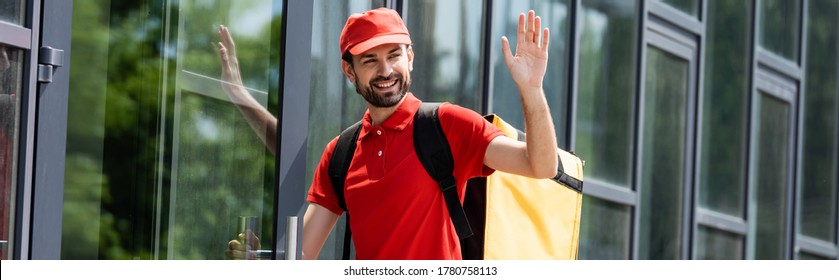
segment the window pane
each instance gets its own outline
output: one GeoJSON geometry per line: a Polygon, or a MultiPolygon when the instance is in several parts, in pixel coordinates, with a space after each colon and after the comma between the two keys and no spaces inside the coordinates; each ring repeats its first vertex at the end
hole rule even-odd
{"type": "Polygon", "coordinates": [[[747,73],[751,66],[749,59],[749,44],[751,6],[749,1],[736,1],[714,0],[707,3],[707,26],[705,66],[702,124],[702,147],[700,156],[699,195],[700,205],[705,208],[742,218],[744,214],[745,174],[745,154],[747,111],[749,86],[747,73]]]}
{"type": "Polygon", "coordinates": [[[11,259],[11,247],[15,243],[14,230],[16,201],[17,171],[18,155],[17,157],[20,114],[20,97],[23,79],[23,51],[0,44],[0,202],[2,206],[0,210],[0,259],[11,259]]]}
{"type": "Polygon", "coordinates": [[[755,191],[750,200],[751,210],[749,222],[754,234],[753,241],[754,259],[784,259],[786,208],[786,198],[788,173],[789,151],[789,105],[760,92],[756,107],[758,119],[755,149],[754,153],[755,173],[755,191]]]}
{"type": "Polygon", "coordinates": [[[744,240],[743,236],[702,226],[699,226],[696,238],[696,259],[711,260],[736,260],[744,258],[744,240]]]}
{"type": "Polygon", "coordinates": [[[576,153],[587,161],[586,172],[587,178],[595,178],[629,188],[631,182],[634,106],[634,100],[638,35],[638,1],[583,0],[580,14],[581,36],[580,40],[579,89],[575,147],[576,153]]]}
{"type": "Polygon", "coordinates": [[[639,258],[644,259],[679,259],[681,250],[682,220],[684,154],[685,144],[688,72],[688,62],[654,47],[649,47],[647,54],[647,66],[644,101],[644,119],[641,189],[639,258]]]}
{"type": "Polygon", "coordinates": [[[581,224],[579,248],[579,259],[628,259],[630,252],[631,210],[630,206],[613,203],[586,195],[584,197],[581,218],[585,222],[581,224]]]}
{"type": "Polygon", "coordinates": [[[558,143],[561,147],[566,145],[565,132],[566,123],[567,87],[568,27],[568,0],[532,1],[503,0],[493,2],[493,20],[490,52],[491,60],[495,62],[493,66],[494,75],[491,87],[493,91],[492,100],[493,107],[492,112],[501,115],[505,121],[522,130],[525,128],[519,92],[509,73],[501,49],[501,36],[505,36],[512,41],[511,47],[515,48],[515,39],[518,23],[518,15],[532,9],[542,18],[543,28],[549,28],[551,33],[549,48],[550,65],[546,73],[543,86],[556,130],[558,143]]]}
{"type": "Polygon", "coordinates": [[[0,0],[0,21],[6,22],[18,25],[22,25],[24,20],[24,13],[25,5],[23,0],[0,0]]]}
{"type": "Polygon", "coordinates": [[[98,1],[75,1],[73,12],[72,46],[75,51],[70,59],[70,93],[68,127],[61,257],[65,259],[223,259],[225,245],[247,227],[263,240],[262,248],[269,248],[273,233],[274,163],[273,147],[265,136],[275,129],[269,120],[249,122],[243,113],[247,110],[267,111],[271,119],[276,117],[279,68],[281,1],[179,1],[178,5],[168,6],[156,1],[98,1]],[[236,51],[246,92],[242,95],[225,92],[220,79],[220,61],[214,43],[219,41],[218,24],[228,26],[236,43],[236,51]],[[244,100],[244,94],[253,98],[253,103],[232,100],[244,100]]]}
{"type": "Polygon", "coordinates": [[[799,21],[800,5],[800,1],[780,0],[762,0],[759,5],[760,9],[759,13],[758,38],[760,46],[774,53],[791,60],[797,62],[798,58],[799,34],[800,25],[799,21]]]}
{"type": "Polygon", "coordinates": [[[420,100],[434,102],[449,102],[481,112],[482,54],[482,27],[484,1],[476,0],[436,1],[430,0],[407,0],[406,17],[406,24],[410,32],[415,56],[414,69],[411,73],[413,81],[411,90],[420,100]]]}
{"type": "Polygon", "coordinates": [[[805,90],[803,98],[803,124],[801,190],[799,229],[802,234],[830,242],[835,242],[837,206],[836,195],[839,184],[837,178],[839,149],[837,135],[839,128],[839,90],[839,58],[836,51],[839,47],[839,33],[837,29],[836,19],[839,18],[839,2],[831,0],[813,0],[809,2],[805,90]]]}
{"type": "Polygon", "coordinates": [[[666,3],[671,6],[686,13],[690,15],[696,16],[699,9],[699,0],[662,0],[662,2],[666,3]]]}
{"type": "MultiPolygon", "coordinates": [[[[342,59],[339,46],[339,37],[347,18],[353,13],[361,13],[370,9],[383,6],[383,1],[357,0],[347,1],[315,0],[312,20],[313,24],[312,33],[312,62],[311,66],[309,122],[308,127],[306,185],[307,189],[311,186],[312,178],[324,149],[329,142],[340,134],[342,130],[361,119],[367,107],[365,100],[356,93],[354,85],[345,78],[340,67],[342,59]],[[328,114],[322,112],[334,112],[328,114]]],[[[341,259],[345,223],[342,218],[335,226],[322,249],[319,258],[324,259],[341,259]]]]}

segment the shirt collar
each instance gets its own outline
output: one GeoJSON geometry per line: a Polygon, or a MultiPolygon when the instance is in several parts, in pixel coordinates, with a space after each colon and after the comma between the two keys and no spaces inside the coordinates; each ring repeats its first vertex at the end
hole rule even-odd
{"type": "MultiPolygon", "coordinates": [[[[412,93],[408,92],[404,99],[391,116],[386,119],[381,125],[382,128],[400,131],[404,130],[412,120],[422,102],[413,95],[412,93]]],[[[359,136],[362,139],[367,133],[373,129],[372,123],[372,119],[370,115],[369,108],[365,113],[362,123],[362,130],[359,136]]]]}

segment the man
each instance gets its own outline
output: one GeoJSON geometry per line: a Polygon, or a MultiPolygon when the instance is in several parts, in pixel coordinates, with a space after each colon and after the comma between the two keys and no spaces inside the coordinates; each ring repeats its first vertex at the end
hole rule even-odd
{"type": "MultiPolygon", "coordinates": [[[[341,66],[344,74],[368,104],[368,110],[363,117],[356,150],[345,181],[345,200],[352,217],[350,224],[358,259],[461,259],[459,240],[453,226],[441,191],[437,183],[425,171],[417,158],[413,144],[413,118],[421,102],[409,91],[414,55],[408,30],[397,13],[391,9],[381,8],[350,16],[341,34],[340,47],[344,59],[341,66]]],[[[519,16],[516,52],[514,56],[506,37],[502,37],[502,50],[508,68],[520,92],[528,137],[526,144],[508,138],[474,111],[444,102],[438,109],[440,121],[453,153],[458,193],[462,201],[466,183],[469,178],[488,175],[497,170],[537,178],[549,178],[555,176],[557,165],[555,131],[542,87],[548,59],[549,29],[541,30],[541,19],[531,11],[519,16]]],[[[337,141],[337,136],[326,147],[319,164],[307,199],[310,203],[304,216],[303,235],[303,259],[316,259],[329,233],[342,212],[328,175],[328,166],[337,141]]]]}

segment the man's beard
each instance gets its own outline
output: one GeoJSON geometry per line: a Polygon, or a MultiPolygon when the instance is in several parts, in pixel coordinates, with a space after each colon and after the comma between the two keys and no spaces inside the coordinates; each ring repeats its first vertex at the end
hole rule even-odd
{"type": "Polygon", "coordinates": [[[385,108],[386,107],[392,107],[396,105],[401,101],[408,91],[410,84],[410,80],[403,79],[402,75],[398,73],[393,73],[388,77],[378,77],[372,80],[368,84],[363,90],[356,81],[355,85],[356,91],[371,105],[375,107],[385,108]],[[377,94],[373,91],[374,83],[392,79],[396,79],[399,86],[396,91],[385,92],[380,94],[377,94]]]}

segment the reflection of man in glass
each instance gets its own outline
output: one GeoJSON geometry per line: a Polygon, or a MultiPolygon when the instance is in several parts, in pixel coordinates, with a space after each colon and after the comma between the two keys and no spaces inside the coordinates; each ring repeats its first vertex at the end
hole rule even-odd
{"type": "MultiPolygon", "coordinates": [[[[347,207],[353,214],[350,224],[358,259],[461,259],[460,244],[438,185],[426,172],[417,158],[413,144],[413,118],[421,102],[410,91],[414,54],[409,33],[400,16],[393,10],[381,8],[350,16],[341,34],[340,43],[343,73],[356,87],[356,91],[368,102],[368,109],[363,118],[356,149],[345,180],[345,196],[347,207]]],[[[531,11],[526,15],[520,14],[515,55],[506,37],[502,37],[502,48],[507,66],[520,91],[528,137],[526,143],[503,137],[503,133],[472,110],[446,103],[439,106],[438,113],[441,125],[450,145],[455,164],[454,175],[461,201],[468,178],[488,175],[496,170],[538,178],[549,178],[555,176],[557,165],[555,131],[542,87],[548,56],[549,30],[541,28],[541,19],[531,11]]],[[[328,235],[343,211],[338,204],[328,173],[328,166],[337,141],[337,136],[327,146],[318,165],[308,197],[310,203],[304,217],[303,234],[303,259],[316,259],[328,235]]],[[[219,32],[223,39],[219,47],[223,62],[238,68],[228,57],[234,45],[223,27],[219,32]]],[[[241,78],[228,72],[226,80],[241,86],[241,78]]],[[[235,240],[229,244],[231,250],[241,250],[241,244],[235,240]]]]}

